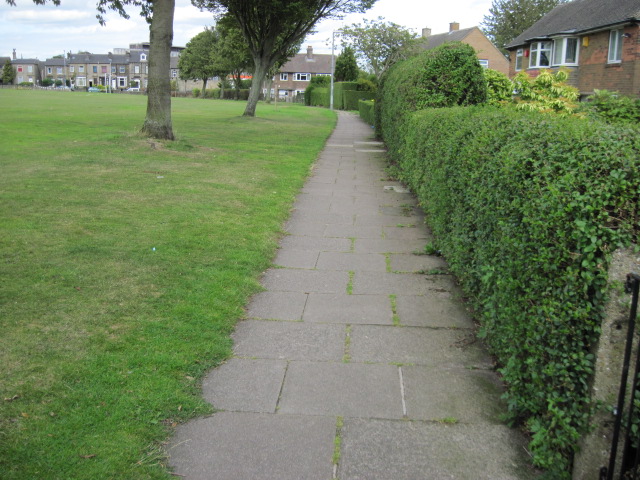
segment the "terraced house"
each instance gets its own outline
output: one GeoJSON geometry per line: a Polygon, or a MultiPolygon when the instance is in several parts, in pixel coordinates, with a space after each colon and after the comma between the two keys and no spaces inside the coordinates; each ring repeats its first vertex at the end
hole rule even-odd
{"type": "Polygon", "coordinates": [[[558,6],[507,45],[510,55],[510,77],[523,70],[534,76],[543,68],[555,69],[564,68],[570,71],[569,82],[578,88],[583,96],[591,94],[597,89],[605,89],[640,98],[640,0],[575,0],[558,6]]]}

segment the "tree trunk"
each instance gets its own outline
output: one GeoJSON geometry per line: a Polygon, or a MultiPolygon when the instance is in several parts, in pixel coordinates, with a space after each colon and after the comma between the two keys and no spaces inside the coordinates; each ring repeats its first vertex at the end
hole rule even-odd
{"type": "Polygon", "coordinates": [[[201,98],[206,98],[206,94],[207,78],[204,78],[203,81],[203,86],[201,98]]]}
{"type": "Polygon", "coordinates": [[[254,117],[260,94],[261,85],[263,84],[267,72],[271,66],[266,58],[254,58],[255,69],[254,70],[252,83],[246,107],[243,116],[249,116],[254,117]]]}
{"type": "Polygon", "coordinates": [[[172,130],[171,113],[170,64],[170,57],[173,35],[173,21],[175,0],[153,0],[153,11],[150,30],[149,72],[148,83],[148,94],[146,118],[142,128],[142,133],[154,138],[161,139],[174,140],[174,135],[172,130]]]}
{"type": "Polygon", "coordinates": [[[265,84],[266,88],[265,99],[265,103],[270,104],[272,99],[271,93],[271,89],[273,85],[273,76],[267,75],[266,78],[265,84]]]}

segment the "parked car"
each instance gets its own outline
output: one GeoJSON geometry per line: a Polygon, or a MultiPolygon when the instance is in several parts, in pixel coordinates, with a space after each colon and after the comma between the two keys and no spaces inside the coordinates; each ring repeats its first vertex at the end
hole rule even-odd
{"type": "Polygon", "coordinates": [[[99,89],[101,88],[95,87],[89,87],[88,90],[88,92],[102,92],[103,90],[99,89]]]}
{"type": "Polygon", "coordinates": [[[126,90],[128,92],[140,92],[140,88],[138,87],[131,87],[126,90]]]}

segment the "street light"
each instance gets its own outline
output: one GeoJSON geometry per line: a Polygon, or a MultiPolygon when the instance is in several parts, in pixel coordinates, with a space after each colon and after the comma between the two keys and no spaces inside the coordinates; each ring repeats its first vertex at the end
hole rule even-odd
{"type": "Polygon", "coordinates": [[[334,110],[334,74],[335,66],[334,55],[335,39],[335,35],[343,33],[339,28],[338,30],[332,32],[332,37],[331,60],[331,68],[330,91],[330,110],[334,110]]]}

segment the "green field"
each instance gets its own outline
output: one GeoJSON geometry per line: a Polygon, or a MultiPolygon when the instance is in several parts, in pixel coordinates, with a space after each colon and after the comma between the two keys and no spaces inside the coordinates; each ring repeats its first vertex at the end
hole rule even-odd
{"type": "Polygon", "coordinates": [[[163,445],[176,423],[212,410],[200,397],[199,380],[205,371],[231,354],[229,336],[250,295],[260,290],[258,277],[271,263],[282,227],[295,196],[336,121],[329,110],[285,105],[259,105],[257,118],[242,118],[244,103],[178,98],[173,101],[174,142],[152,141],[137,134],[145,116],[146,96],[65,92],[0,90],[0,209],[0,477],[4,479],[117,479],[174,478],[166,472],[163,445]]]}

